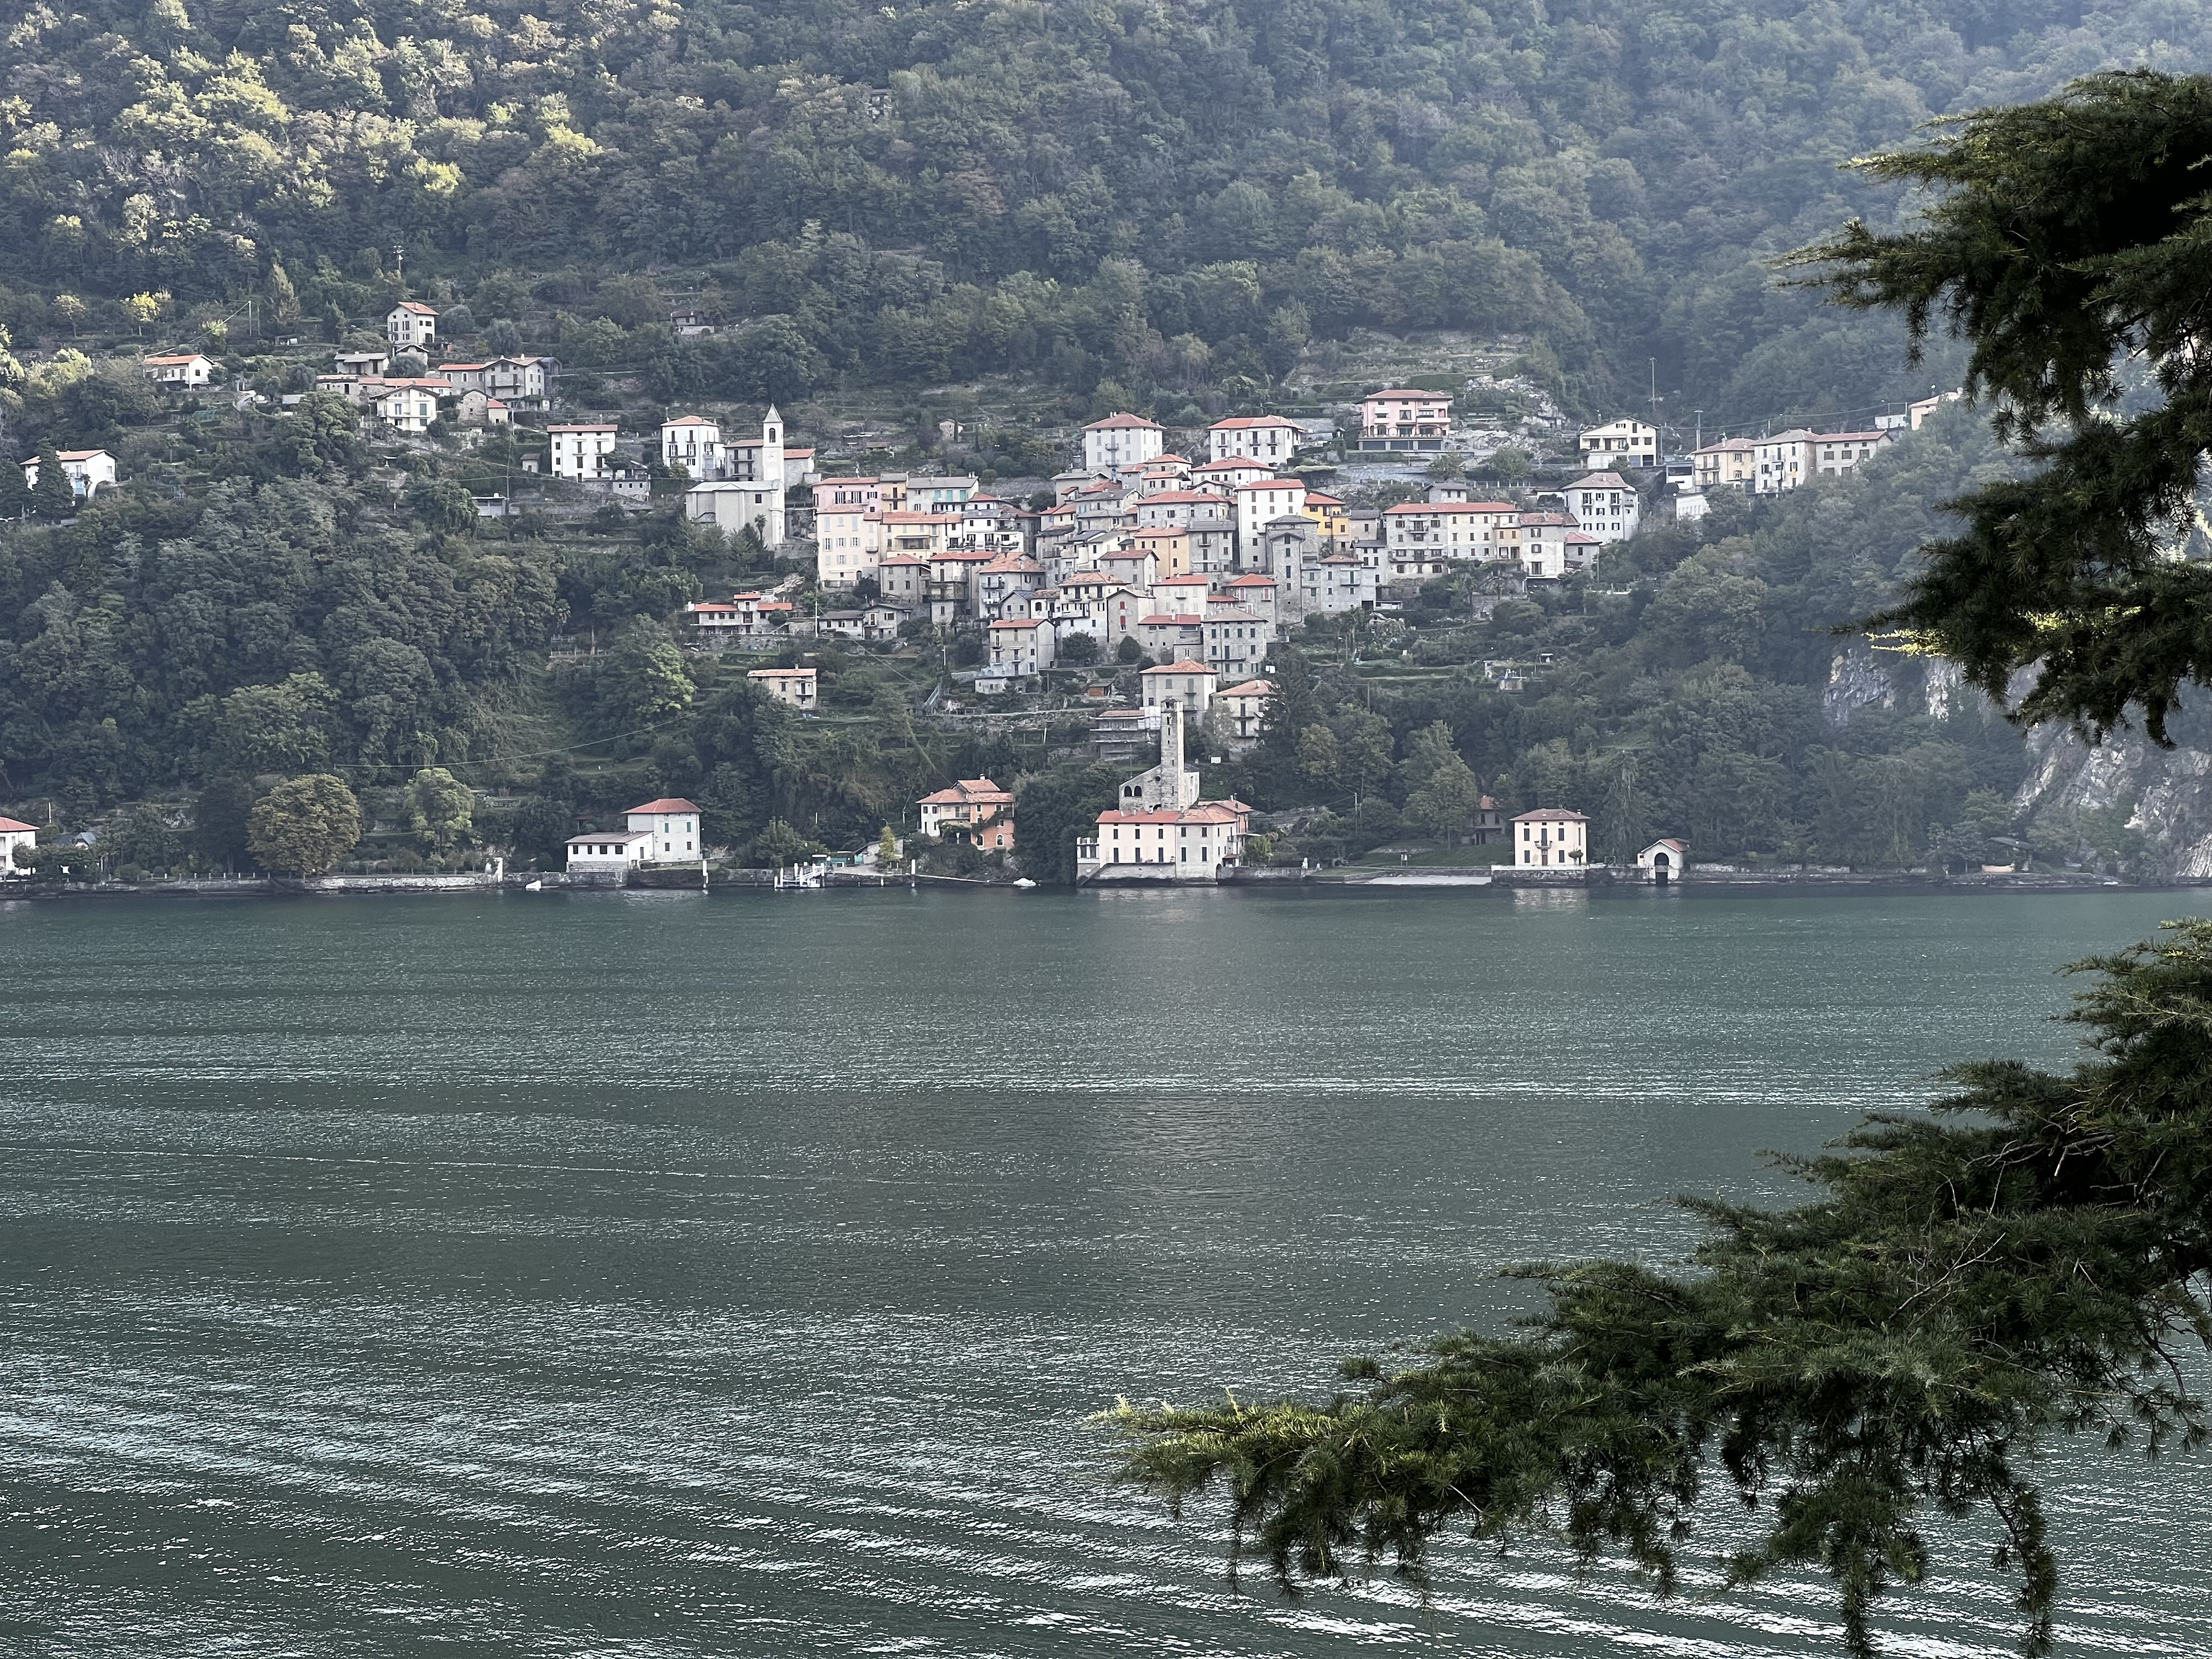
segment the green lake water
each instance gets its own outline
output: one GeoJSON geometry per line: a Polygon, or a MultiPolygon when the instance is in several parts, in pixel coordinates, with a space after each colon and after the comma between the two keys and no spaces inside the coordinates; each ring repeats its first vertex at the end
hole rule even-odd
{"type": "MultiPolygon", "coordinates": [[[[1579,1584],[1547,1553],[1444,1551],[1430,1607],[1389,1581],[1291,1603],[1228,1589],[1218,1513],[1180,1522],[1107,1486],[1110,1443],[1085,1417],[1116,1398],[1327,1388],[1338,1358],[1447,1325],[1510,1316],[1499,1263],[1574,1253],[1679,1255],[1688,1236],[1669,1194],[1787,1196],[1757,1149],[1812,1149],[1869,1108],[1925,1100],[1936,1067],[1990,1052],[2064,1060],[2063,960],[2139,938],[2194,896],[1735,898],[1675,894],[915,894],[900,891],[720,897],[648,895],[0,903],[0,1653],[100,1656],[1319,1655],[1405,1647],[1465,1655],[1800,1656],[1834,1650],[1827,1593],[1804,1582],[1659,1606],[1613,1569],[1579,1584]]],[[[2212,1472],[2191,1455],[2156,1474],[2069,1449],[2045,1471],[2069,1581],[2063,1654],[2212,1654],[2212,1472]]],[[[2012,1639],[1984,1543],[1945,1549],[1936,1581],[1886,1615],[1895,1652],[1993,1656],[2012,1639]]]]}

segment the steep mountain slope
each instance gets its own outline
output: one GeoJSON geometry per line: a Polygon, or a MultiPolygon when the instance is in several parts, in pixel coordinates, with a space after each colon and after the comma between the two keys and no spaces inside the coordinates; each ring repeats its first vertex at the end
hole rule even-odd
{"type": "Polygon", "coordinates": [[[1712,427],[1864,403],[1911,387],[1886,325],[1815,313],[1804,296],[1772,292],[1759,259],[1881,203],[1836,169],[1940,112],[2039,95],[2083,70],[2151,58],[2178,69],[2212,64],[2212,18],[2145,0],[1671,0],[1629,9],[1594,0],[1267,0],[1106,4],[955,0],[892,7],[835,0],[769,7],[714,0],[431,0],[264,5],[255,0],[39,0],[5,36],[0,265],[18,336],[54,325],[53,295],[234,298],[257,289],[311,316],[363,300],[398,244],[415,279],[449,279],[489,321],[541,295],[592,315],[588,278],[659,262],[718,277],[733,314],[789,313],[833,364],[888,380],[1024,366],[1070,383],[1189,363],[1202,343],[1209,374],[1265,375],[1310,334],[1445,325],[1534,334],[1587,406],[1657,382],[1712,427]],[[498,270],[521,277],[477,295],[498,270]]]}

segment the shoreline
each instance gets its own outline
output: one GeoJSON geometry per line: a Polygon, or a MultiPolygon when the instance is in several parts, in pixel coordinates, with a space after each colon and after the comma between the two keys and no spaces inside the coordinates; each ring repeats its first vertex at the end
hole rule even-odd
{"type": "Polygon", "coordinates": [[[1243,872],[1225,881],[1132,880],[1085,883],[1070,889],[1018,888],[1014,882],[925,874],[879,875],[860,870],[833,870],[801,884],[765,870],[715,871],[708,880],[693,869],[641,871],[623,880],[574,879],[561,872],[527,872],[284,878],[194,878],[131,884],[112,882],[40,886],[13,883],[0,888],[0,902],[55,899],[195,898],[526,893],[561,894],[624,891],[720,894],[935,888],[980,891],[1192,890],[1338,892],[1430,895],[1553,891],[1615,896],[1644,892],[1740,896],[1814,893],[1876,896],[2185,891],[2212,887],[2212,877],[2129,878],[2080,873],[2029,872],[1944,877],[1914,872],[1698,870],[1663,884],[1633,869],[1532,870],[1505,866],[1407,866],[1243,872]]]}

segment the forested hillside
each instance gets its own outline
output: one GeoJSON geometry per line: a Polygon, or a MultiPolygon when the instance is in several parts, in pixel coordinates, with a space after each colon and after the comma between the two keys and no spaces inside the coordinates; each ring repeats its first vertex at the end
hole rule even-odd
{"type": "MultiPolygon", "coordinates": [[[[598,278],[656,265],[687,273],[725,318],[779,320],[736,366],[671,357],[661,395],[702,389],[720,368],[771,396],[836,374],[898,381],[1013,368],[1085,392],[1108,374],[1126,388],[1265,382],[1305,343],[1358,325],[1525,333],[1583,409],[1657,383],[1711,428],[1869,403],[1910,388],[1891,326],[1816,313],[1806,296],[1773,291],[1759,261],[1854,213],[1891,210],[1837,168],[1937,112],[2045,94],[2074,74],[2152,56],[2172,68],[2212,64],[2212,18],[2148,0],[1664,0],[1630,8],[1595,0],[1202,0],[1178,6],[951,0],[890,8],[836,0],[773,6],[674,0],[442,0],[270,6],[255,0],[33,0],[7,33],[0,274],[18,341],[71,327],[81,307],[136,295],[318,321],[375,310],[392,292],[390,248],[404,246],[408,279],[495,321],[555,310],[628,328],[661,321],[598,278]]],[[[635,356],[652,340],[599,341],[601,357],[635,356]]]]}

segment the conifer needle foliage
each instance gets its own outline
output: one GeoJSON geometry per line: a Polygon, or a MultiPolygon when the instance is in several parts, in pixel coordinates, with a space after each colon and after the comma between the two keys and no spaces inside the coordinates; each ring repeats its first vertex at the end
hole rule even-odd
{"type": "Polygon", "coordinates": [[[1585,1565],[1621,1555],[1669,1594],[1700,1511],[1717,1500],[1749,1506],[1756,1540],[1719,1562],[1733,1585],[1781,1570],[1817,1569],[1834,1581],[1849,1654],[1870,1656],[1879,1598],[1926,1577],[1945,1528],[1979,1514],[1998,1522],[1997,1564],[2015,1583],[2024,1653],[2050,1650],[2060,1573],[2032,1467],[2055,1436],[2095,1435],[2116,1455],[2199,1446],[2207,1425],[2185,1360],[2212,1337],[2203,1274],[2212,1267],[2212,921],[2169,922],[2158,939],[2074,966],[2100,976],[2067,1018],[2086,1028],[2084,1057],[2063,1075],[1999,1060],[1962,1066],[1932,1114],[1877,1114],[1823,1156],[1785,1160],[1820,1195],[1783,1211],[1686,1199],[1704,1231],[1688,1272],[1602,1261],[1519,1270],[1549,1288],[1552,1306],[1513,1335],[1445,1335],[1393,1375],[1364,1360],[1344,1368],[1349,1389],[1325,1402],[1120,1409],[1111,1416],[1131,1436],[1125,1478],[1176,1503],[1213,1487],[1226,1492],[1239,1552],[1255,1545],[1284,1586],[1382,1567],[1424,1583],[1432,1540],[1449,1528],[1488,1541],[1534,1534],[1564,1540],[1585,1565]]]}
{"type": "Polygon", "coordinates": [[[1981,112],[1939,126],[1936,143],[1856,162],[1863,173],[1936,191],[1921,220],[1903,232],[1883,234],[1858,222],[1792,258],[1846,306],[1901,308],[1917,343],[1942,319],[1971,346],[1968,392],[1994,405],[1997,430],[2041,465],[2030,477],[1984,485],[1954,504],[1968,521],[1963,534],[1930,544],[1925,569],[1901,604],[1875,621],[1917,632],[1993,697],[2006,702],[2020,670],[2034,675],[2014,713],[2027,723],[2057,717],[2100,738],[2137,709],[2159,743],[2182,686],[2212,680],[2212,566],[2180,556],[2197,520],[2200,475],[2212,436],[2212,78],[2130,71],[2092,76],[2047,101],[1981,112]]]}

